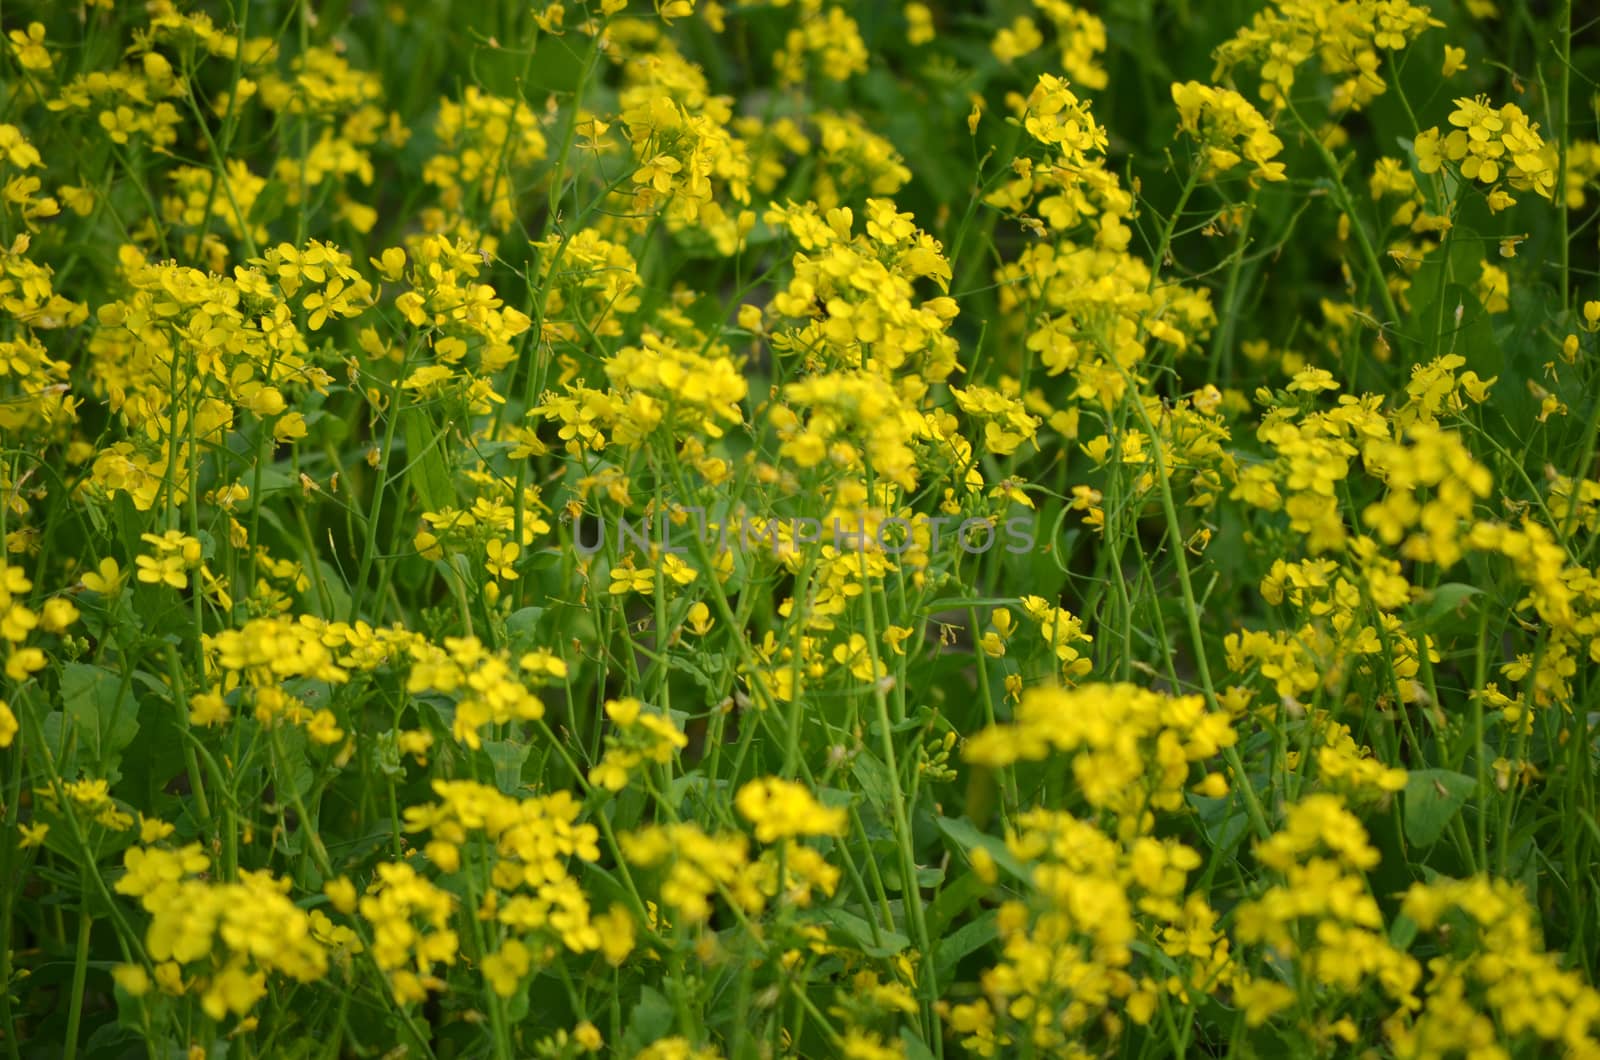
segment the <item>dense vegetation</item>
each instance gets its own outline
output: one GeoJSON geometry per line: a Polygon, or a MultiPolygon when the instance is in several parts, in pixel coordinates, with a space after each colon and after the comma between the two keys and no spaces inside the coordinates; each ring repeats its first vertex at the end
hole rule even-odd
{"type": "Polygon", "coordinates": [[[1596,791],[1600,705],[1600,294],[1596,237],[1600,52],[1584,4],[1365,0],[899,3],[574,0],[567,2],[8,3],[0,14],[0,655],[0,1038],[7,1057],[711,1057],[1600,1056],[1600,843],[1596,791]]]}

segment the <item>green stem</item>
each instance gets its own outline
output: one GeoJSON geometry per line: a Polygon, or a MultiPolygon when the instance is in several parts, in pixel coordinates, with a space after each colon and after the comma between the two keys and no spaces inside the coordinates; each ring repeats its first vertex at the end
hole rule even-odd
{"type": "Polygon", "coordinates": [[[1221,302],[1222,312],[1218,336],[1213,346],[1208,365],[1208,381],[1214,383],[1220,378],[1231,379],[1232,358],[1237,332],[1239,286],[1249,240],[1249,232],[1255,215],[1259,188],[1252,188],[1244,205],[1244,214],[1239,224],[1221,302]]]}
{"type": "MultiPolygon", "coordinates": [[[[285,757],[277,723],[268,726],[273,773],[280,790],[288,792],[291,805],[297,814],[300,829],[313,862],[324,880],[332,880],[336,875],[329,856],[297,785],[286,781],[285,757]]],[[[405,1006],[393,1006],[393,1011],[423,1055],[431,1060],[436,1056],[405,1006]]],[[[361,921],[355,920],[353,927],[362,946],[361,955],[378,982],[387,981],[387,975],[377,964],[372,955],[372,940],[361,921]]]]}
{"type": "MultiPolygon", "coordinates": [[[[359,618],[364,590],[375,552],[379,518],[381,514],[384,496],[389,484],[389,470],[401,409],[402,387],[412,347],[407,345],[405,355],[391,383],[388,406],[389,413],[377,468],[377,476],[364,529],[364,541],[357,576],[350,588],[350,604],[349,621],[354,622],[359,618]]],[[[381,609],[381,596],[377,603],[381,609]]],[[[409,454],[415,460],[417,454],[409,454]]]]}
{"type": "Polygon", "coordinates": [[[1560,106],[1558,125],[1551,131],[1558,144],[1558,167],[1554,194],[1559,216],[1559,286],[1562,311],[1568,307],[1570,295],[1570,243],[1569,212],[1566,187],[1570,146],[1570,100],[1572,21],[1573,0],[1568,0],[1563,4],[1558,97],[1560,106]]]}
{"type": "MultiPolygon", "coordinates": [[[[1113,355],[1110,360],[1127,383],[1127,397],[1144,427],[1149,439],[1151,460],[1155,469],[1161,503],[1166,522],[1169,546],[1178,575],[1184,613],[1194,654],[1196,668],[1208,706],[1213,711],[1221,711],[1210,672],[1200,615],[1185,554],[1185,545],[1159,432],[1143,405],[1142,392],[1129,372],[1113,355]]],[[[1261,805],[1245,771],[1243,763],[1236,746],[1223,748],[1223,755],[1244,800],[1247,814],[1258,835],[1264,840],[1270,836],[1271,830],[1261,805]]]]}
{"type": "Polygon", "coordinates": [[[1343,214],[1349,219],[1349,227],[1354,236],[1363,261],[1377,290],[1387,320],[1380,323],[1380,331],[1397,328],[1401,318],[1401,314],[1385,279],[1384,271],[1364,225],[1358,215],[1343,179],[1343,170],[1329,149],[1309,126],[1291,102],[1287,108],[1306,136],[1328,173],[1330,190],[1343,214]]]}
{"type": "MultiPolygon", "coordinates": [[[[891,780],[889,786],[892,817],[901,866],[902,883],[901,892],[912,936],[918,947],[922,960],[920,985],[923,995],[924,1020],[929,1041],[942,1045],[941,1021],[933,1003],[939,997],[932,942],[929,937],[917,874],[911,827],[897,761],[885,682],[874,677],[872,689],[880,736],[880,746],[891,780]]],[[[878,649],[878,636],[871,594],[866,591],[870,579],[866,565],[866,552],[861,552],[861,576],[863,583],[863,608],[866,643],[875,676],[882,669],[878,649]]]]}
{"type": "MultiPolygon", "coordinates": [[[[80,910],[80,924],[75,955],[67,1025],[63,1053],[64,1060],[75,1060],[78,1045],[92,930],[92,918],[86,906],[80,910]]],[[[8,988],[4,984],[0,984],[0,989],[8,988]]]]}

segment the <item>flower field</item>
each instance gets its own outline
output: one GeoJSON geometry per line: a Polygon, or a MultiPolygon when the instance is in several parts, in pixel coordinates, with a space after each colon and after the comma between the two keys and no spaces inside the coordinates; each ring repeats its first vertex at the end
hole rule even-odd
{"type": "Polygon", "coordinates": [[[642,1058],[1597,1057],[1600,1046],[1600,19],[1572,0],[1002,0],[978,5],[834,0],[38,1],[0,11],[0,1046],[6,1059],[642,1058]]]}

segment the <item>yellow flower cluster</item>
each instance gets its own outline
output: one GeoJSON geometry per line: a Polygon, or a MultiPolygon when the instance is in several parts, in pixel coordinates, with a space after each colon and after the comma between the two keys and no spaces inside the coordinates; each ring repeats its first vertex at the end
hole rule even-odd
{"type": "Polygon", "coordinates": [[[1013,721],[975,734],[966,743],[963,756],[971,763],[995,768],[1061,754],[1070,760],[1077,791],[1089,806],[1115,815],[1121,835],[1146,833],[1154,823],[1153,812],[1178,810],[1190,785],[1191,764],[1211,759],[1223,748],[1233,746],[1238,737],[1227,714],[1208,711],[1201,696],[1169,697],[1134,686],[1094,683],[1072,689],[1038,688],[1025,691],[1013,721]]]}
{"type": "Polygon", "coordinates": [[[1600,664],[1600,296],[1590,289],[1600,145],[1576,138],[1587,55],[1573,4],[1498,10],[1385,0],[1265,0],[1174,15],[1037,0],[993,12],[820,0],[542,0],[525,12],[412,4],[242,5],[224,17],[179,0],[87,1],[5,26],[6,110],[0,130],[0,862],[0,1010],[13,1054],[741,1057],[1475,1056],[1600,1055],[1600,994],[1593,989],[1595,664],[1600,664]]]}
{"type": "Polygon", "coordinates": [[[713,903],[719,896],[732,907],[748,915],[759,913],[767,898],[749,861],[748,839],[741,833],[708,834],[692,822],[652,826],[620,837],[621,852],[628,862],[642,869],[666,868],[659,890],[662,902],[689,926],[703,925],[712,915],[713,903]]]}
{"type": "Polygon", "coordinates": [[[605,714],[615,727],[607,742],[607,748],[603,757],[590,773],[590,782],[612,791],[620,791],[628,785],[631,776],[647,763],[668,764],[677,752],[687,745],[687,738],[671,719],[657,711],[647,710],[638,699],[630,697],[606,702],[605,714]]]}
{"type": "Polygon", "coordinates": [[[1492,211],[1500,211],[1516,201],[1504,188],[1533,192],[1546,199],[1553,199],[1559,163],[1557,147],[1541,138],[1538,123],[1530,122],[1519,106],[1509,103],[1495,109],[1485,96],[1458,99],[1448,122],[1456,128],[1443,137],[1436,127],[1419,132],[1414,144],[1418,168],[1424,174],[1436,173],[1446,160],[1457,165],[1463,178],[1491,187],[1487,200],[1492,211]]]}
{"type": "Polygon", "coordinates": [[[803,784],[773,778],[766,778],[744,785],[735,796],[734,804],[739,813],[752,823],[758,841],[769,844],[781,839],[808,836],[836,836],[844,833],[848,818],[844,809],[823,807],[803,784]]]}
{"type": "Polygon", "coordinates": [[[1179,112],[1180,130],[1194,137],[1204,152],[1204,165],[1200,167],[1201,180],[1210,180],[1228,172],[1243,162],[1250,162],[1254,167],[1249,175],[1250,183],[1285,180],[1284,163],[1272,161],[1282,150],[1282,142],[1272,131],[1271,124],[1243,97],[1236,92],[1192,81],[1172,86],[1171,93],[1179,112]]]}
{"type": "Polygon", "coordinates": [[[1332,110],[1360,110],[1388,88],[1381,68],[1383,53],[1403,50],[1427,29],[1444,25],[1430,16],[1430,8],[1399,0],[1274,0],[1216,51],[1218,73],[1246,63],[1259,71],[1261,97],[1278,109],[1288,105],[1300,68],[1315,59],[1322,73],[1337,79],[1332,94],[1332,110]]]}
{"type": "Polygon", "coordinates": [[[266,872],[241,872],[236,883],[216,883],[197,878],[210,864],[197,843],[179,849],[133,846],[124,855],[125,874],[115,883],[117,893],[136,898],[152,918],[145,938],[150,957],[156,964],[156,983],[167,993],[199,995],[203,1009],[213,1020],[246,1015],[268,993],[268,975],[282,975],[305,983],[321,978],[328,970],[328,948],[318,939],[316,921],[287,897],[291,882],[266,872]]]}

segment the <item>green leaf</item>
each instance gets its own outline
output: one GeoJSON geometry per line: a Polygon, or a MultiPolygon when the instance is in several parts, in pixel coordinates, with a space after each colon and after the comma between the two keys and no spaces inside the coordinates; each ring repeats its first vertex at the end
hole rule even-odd
{"type": "MultiPolygon", "coordinates": [[[[884,859],[884,866],[882,870],[884,883],[891,891],[900,892],[905,890],[898,860],[891,856],[884,859]]],[[[940,886],[944,879],[944,870],[938,866],[925,866],[916,868],[916,888],[928,888],[940,886]]]]}
{"type": "Polygon", "coordinates": [[[934,1060],[934,1055],[924,1041],[909,1027],[902,1027],[900,1032],[899,1039],[905,1047],[907,1060],[934,1060]]]}
{"type": "Polygon", "coordinates": [[[1465,619],[1469,601],[1474,597],[1481,595],[1483,591],[1475,586],[1452,582],[1438,586],[1424,596],[1420,602],[1420,611],[1415,621],[1417,628],[1425,632],[1453,619],[1458,620],[1465,619]]]}
{"type": "Polygon", "coordinates": [[[1428,769],[1411,771],[1404,794],[1405,830],[1407,840],[1415,846],[1428,847],[1437,841],[1450,821],[1476,788],[1476,778],[1447,770],[1428,769]]]}
{"type": "Polygon", "coordinates": [[[1027,868],[1010,853],[1001,839],[985,834],[969,821],[964,819],[954,819],[940,816],[935,819],[938,827],[955,848],[970,860],[972,850],[979,848],[986,850],[998,866],[1010,875],[1021,881],[1027,881],[1031,875],[1027,868]]]}
{"type": "MultiPolygon", "coordinates": [[[[334,565],[323,559],[316,559],[315,563],[321,574],[321,580],[313,582],[312,588],[323,611],[323,617],[331,619],[348,614],[351,602],[349,593],[345,586],[344,578],[334,565]]],[[[302,553],[302,563],[306,562],[302,553]]]]}
{"type": "Polygon", "coordinates": [[[642,1045],[652,1043],[666,1035],[672,1026],[674,1015],[671,1004],[663,994],[648,986],[643,986],[640,993],[640,999],[632,1011],[628,1033],[631,1038],[642,1045]]]}
{"type": "MultiPolygon", "coordinates": [[[[534,982],[521,984],[519,989],[514,990],[512,995],[506,1002],[506,1019],[514,1025],[526,1020],[531,1009],[532,998],[538,985],[538,976],[535,976],[534,982]]],[[[547,985],[555,986],[553,982],[547,985]]]]}
{"type": "Polygon", "coordinates": [[[826,908],[818,911],[819,919],[848,939],[856,948],[869,957],[884,958],[896,955],[910,946],[910,939],[904,934],[879,926],[877,930],[877,941],[874,940],[873,925],[861,917],[840,908],[826,908]]]}
{"type": "Polygon", "coordinates": [[[64,712],[76,732],[81,747],[94,762],[97,774],[108,775],[113,771],[121,753],[139,732],[138,707],[122,677],[110,670],[89,664],[70,662],[64,666],[61,682],[61,693],[64,712]]]}
{"type": "Polygon", "coordinates": [[[891,786],[894,782],[885,764],[868,750],[863,749],[853,758],[852,773],[868,803],[875,811],[886,814],[892,804],[891,786]]]}
{"type": "Polygon", "coordinates": [[[973,872],[961,872],[941,890],[927,908],[925,915],[928,932],[934,938],[943,936],[948,925],[975,903],[988,891],[988,886],[973,872]]]}
{"type": "Polygon", "coordinates": [[[997,914],[995,910],[989,910],[979,917],[940,939],[935,945],[935,964],[938,982],[943,984],[951,981],[957,965],[962,959],[998,938],[997,914]]]}
{"type": "Polygon", "coordinates": [[[521,787],[523,767],[532,749],[531,743],[510,741],[485,741],[483,747],[494,766],[496,786],[504,793],[511,794],[521,787]]]}
{"type": "Polygon", "coordinates": [[[538,627],[546,609],[538,606],[529,606],[520,609],[509,615],[506,620],[506,632],[509,650],[515,655],[519,655],[539,648],[538,627]]]}
{"type": "Polygon", "coordinates": [[[1389,932],[1391,945],[1401,950],[1407,950],[1418,934],[1419,925],[1409,917],[1403,914],[1398,914],[1392,924],[1389,932]]]}
{"type": "MultiPolygon", "coordinates": [[[[283,748],[283,759],[273,771],[276,780],[283,788],[279,799],[287,804],[294,796],[305,796],[311,789],[315,781],[315,776],[309,760],[309,753],[304,730],[297,727],[283,726],[280,737],[283,748]]],[[[307,826],[314,827],[315,822],[306,822],[307,826]]],[[[300,836],[298,830],[294,837],[300,836]]]]}
{"type": "Polygon", "coordinates": [[[140,1019],[140,1003],[118,987],[115,992],[121,1022],[107,1022],[100,1025],[89,1037],[85,1045],[87,1055],[125,1055],[144,1051],[137,1047],[143,1038],[136,1029],[140,1019]]]}
{"type": "Polygon", "coordinates": [[[1215,799],[1191,794],[1186,799],[1195,810],[1204,828],[1204,832],[1214,851],[1223,856],[1231,856],[1249,831],[1249,819],[1240,801],[1232,798],[1215,799]]]}
{"type": "Polygon", "coordinates": [[[437,511],[451,505],[454,499],[452,480],[447,462],[439,442],[448,427],[443,431],[435,432],[432,420],[425,408],[413,406],[401,410],[401,415],[406,447],[408,481],[428,510],[437,511]]]}

